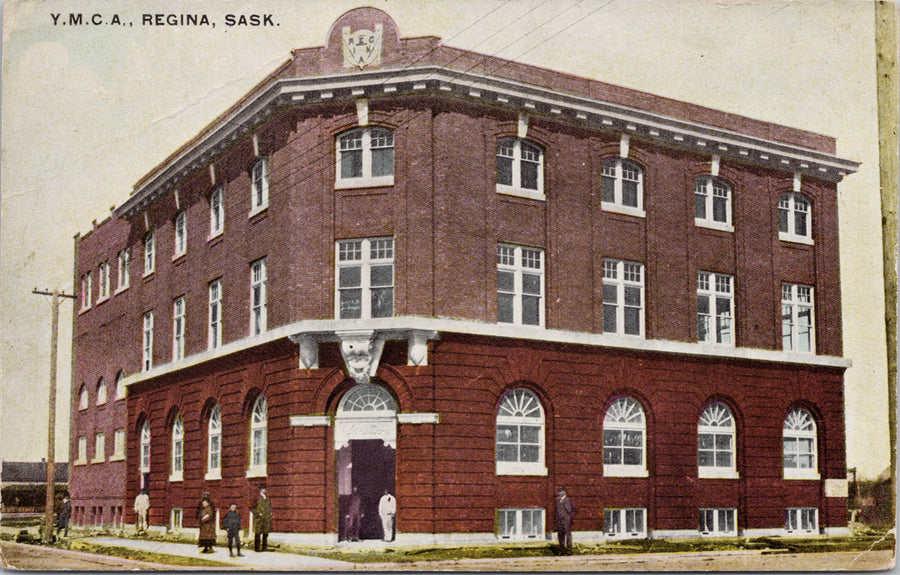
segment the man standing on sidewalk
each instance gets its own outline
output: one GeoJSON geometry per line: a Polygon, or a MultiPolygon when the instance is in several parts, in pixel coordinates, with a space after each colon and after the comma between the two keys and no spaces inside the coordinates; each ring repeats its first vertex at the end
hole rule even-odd
{"type": "Polygon", "coordinates": [[[232,503],[229,510],[223,518],[223,528],[226,530],[230,557],[235,557],[235,549],[237,557],[242,557],[240,550],[241,543],[240,539],[241,521],[240,515],[237,510],[237,505],[232,503]]]}
{"type": "Polygon", "coordinates": [[[148,522],[147,517],[150,504],[149,497],[146,491],[141,491],[135,499],[134,508],[136,516],[136,523],[137,531],[140,532],[146,531],[148,527],[148,522]]]}
{"type": "Polygon", "coordinates": [[[270,500],[267,496],[267,491],[265,485],[260,487],[260,494],[253,508],[254,551],[259,552],[267,550],[267,539],[272,527],[272,512],[270,500]]]}
{"type": "Polygon", "coordinates": [[[575,510],[574,506],[568,497],[564,487],[558,487],[555,512],[555,520],[559,544],[563,551],[567,552],[571,550],[572,544],[572,538],[571,531],[575,510]]]}
{"type": "Polygon", "coordinates": [[[387,542],[394,540],[394,533],[396,510],[396,498],[386,489],[379,502],[379,514],[382,522],[383,530],[383,540],[387,542]]]}

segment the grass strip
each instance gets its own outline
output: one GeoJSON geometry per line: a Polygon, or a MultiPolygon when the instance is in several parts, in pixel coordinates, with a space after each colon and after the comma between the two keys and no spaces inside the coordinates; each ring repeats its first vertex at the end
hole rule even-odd
{"type": "Polygon", "coordinates": [[[192,557],[153,552],[119,546],[102,545],[84,541],[73,541],[67,547],[71,550],[110,556],[131,560],[166,564],[175,566],[234,567],[234,564],[197,557],[192,557]]]}

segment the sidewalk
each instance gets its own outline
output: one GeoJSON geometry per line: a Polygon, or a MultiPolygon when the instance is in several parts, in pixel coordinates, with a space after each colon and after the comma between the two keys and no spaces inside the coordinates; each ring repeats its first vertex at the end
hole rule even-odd
{"type": "Polygon", "coordinates": [[[298,554],[269,551],[260,553],[251,550],[242,549],[242,557],[230,558],[227,547],[215,547],[212,554],[201,554],[197,545],[189,543],[177,543],[110,537],[93,537],[86,540],[99,544],[124,547],[158,553],[214,560],[233,564],[237,568],[263,570],[314,570],[318,569],[339,570],[353,569],[353,563],[298,554]]]}

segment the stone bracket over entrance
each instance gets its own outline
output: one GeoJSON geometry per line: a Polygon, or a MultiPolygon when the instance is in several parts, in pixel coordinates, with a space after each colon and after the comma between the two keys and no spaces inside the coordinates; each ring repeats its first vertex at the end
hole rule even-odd
{"type": "Polygon", "coordinates": [[[428,341],[438,339],[438,332],[434,330],[409,328],[405,329],[368,329],[321,331],[299,333],[288,336],[290,340],[299,345],[299,369],[318,369],[319,344],[326,342],[339,342],[345,365],[346,373],[358,383],[367,383],[377,370],[384,344],[387,340],[406,340],[408,345],[407,366],[424,366],[428,364],[428,341]]]}

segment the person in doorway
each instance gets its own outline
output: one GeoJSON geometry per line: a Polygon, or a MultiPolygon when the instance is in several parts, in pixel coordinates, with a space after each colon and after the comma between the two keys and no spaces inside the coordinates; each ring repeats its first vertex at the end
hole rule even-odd
{"type": "Polygon", "coordinates": [[[68,495],[64,495],[60,508],[57,521],[57,537],[59,537],[61,532],[63,532],[65,537],[68,537],[68,533],[69,523],[71,516],[72,509],[71,502],[68,495]]]}
{"type": "Polygon", "coordinates": [[[562,549],[567,552],[571,550],[572,546],[572,539],[571,530],[575,511],[575,507],[567,495],[565,487],[558,487],[555,511],[555,520],[559,544],[562,549]]]}
{"type": "Polygon", "coordinates": [[[198,519],[199,529],[198,546],[202,547],[202,553],[212,553],[216,538],[215,512],[208,497],[208,494],[204,494],[204,496],[200,503],[198,510],[198,519]]]}
{"type": "Polygon", "coordinates": [[[358,492],[358,488],[354,486],[352,492],[348,498],[345,516],[346,534],[346,538],[351,541],[359,541],[360,527],[363,515],[361,498],[358,492]]]}
{"type": "Polygon", "coordinates": [[[225,515],[223,519],[223,528],[226,530],[230,557],[242,557],[240,550],[241,543],[240,539],[241,521],[240,515],[237,509],[237,505],[232,503],[229,510],[225,515]]]}
{"type": "Polygon", "coordinates": [[[147,530],[148,526],[148,513],[150,505],[149,494],[145,491],[141,491],[135,499],[134,508],[136,516],[136,526],[138,532],[143,532],[147,530]]]}
{"type": "Polygon", "coordinates": [[[387,542],[394,540],[394,534],[396,510],[396,498],[386,490],[380,500],[378,509],[382,524],[383,530],[383,540],[387,542]]]}
{"type": "Polygon", "coordinates": [[[260,489],[259,496],[252,510],[253,514],[254,544],[254,551],[259,552],[263,552],[267,550],[267,539],[272,527],[272,512],[270,499],[267,496],[267,490],[264,484],[260,489]]]}

